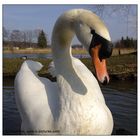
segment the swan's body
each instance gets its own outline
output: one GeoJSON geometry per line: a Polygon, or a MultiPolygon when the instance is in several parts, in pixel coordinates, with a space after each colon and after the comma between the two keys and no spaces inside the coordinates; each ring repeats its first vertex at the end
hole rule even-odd
{"type": "Polygon", "coordinates": [[[70,45],[71,41],[75,33],[86,47],[91,41],[91,37],[87,38],[87,33],[85,37],[82,36],[83,32],[87,32],[85,27],[81,28],[82,25],[79,26],[79,22],[83,23],[84,21],[88,20],[89,17],[95,19],[94,22],[88,21],[87,22],[89,25],[97,29],[97,33],[103,36],[110,41],[110,37],[106,28],[97,16],[90,12],[89,11],[80,9],[81,10],[72,10],[67,12],[58,19],[55,25],[53,32],[52,39],[52,43],[53,59],[55,67],[53,66],[52,70],[55,74],[57,78],[57,83],[54,83],[47,79],[38,76],[36,72],[42,68],[41,64],[37,62],[31,61],[25,61],[22,66],[16,77],[15,82],[16,101],[18,106],[19,111],[22,119],[22,130],[26,133],[30,132],[34,133],[38,133],[55,134],[52,132],[57,132],[57,134],[61,134],[84,135],[107,135],[112,133],[113,125],[113,121],[111,113],[107,106],[106,107],[105,101],[97,81],[93,75],[81,61],[71,56],[70,45]],[[102,33],[101,30],[101,26],[102,28],[102,33]]]}

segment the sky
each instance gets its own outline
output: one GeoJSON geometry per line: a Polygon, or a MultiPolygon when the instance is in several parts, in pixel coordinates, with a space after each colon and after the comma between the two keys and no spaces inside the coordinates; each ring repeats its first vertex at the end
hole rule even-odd
{"type": "MultiPolygon", "coordinates": [[[[11,30],[17,29],[20,30],[26,30],[43,29],[46,33],[48,37],[49,42],[50,42],[52,30],[56,20],[62,13],[68,10],[76,8],[82,8],[90,10],[94,12],[94,5],[89,5],[85,4],[87,5],[3,5],[3,25],[6,29],[11,30]]],[[[129,16],[128,21],[128,28],[129,30],[127,32],[127,24],[126,20],[127,20],[126,16],[121,16],[121,12],[118,10],[114,15],[113,13],[111,17],[106,14],[104,14],[101,18],[104,22],[109,30],[112,41],[116,41],[122,37],[122,36],[126,37],[127,35],[131,37],[137,38],[137,6],[132,4],[131,11],[133,14],[129,16]]],[[[79,43],[77,39],[74,39],[73,44],[75,44],[79,43]]]]}

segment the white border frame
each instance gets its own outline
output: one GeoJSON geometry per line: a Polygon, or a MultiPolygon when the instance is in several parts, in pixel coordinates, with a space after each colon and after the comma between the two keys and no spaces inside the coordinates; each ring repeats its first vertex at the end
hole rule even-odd
{"type": "MultiPolygon", "coordinates": [[[[29,0],[2,0],[0,2],[0,16],[1,20],[0,25],[1,25],[0,32],[0,78],[1,76],[0,85],[0,94],[1,92],[0,101],[0,110],[2,111],[2,91],[3,86],[2,81],[2,61],[2,50],[3,52],[2,45],[2,5],[5,4],[137,4],[138,6],[138,13],[140,8],[139,4],[139,0],[124,0],[126,1],[118,0],[98,0],[72,0],[68,2],[65,1],[67,0],[29,0]]],[[[90,136],[69,136],[71,137],[65,136],[46,136],[48,137],[42,136],[26,136],[26,139],[29,138],[35,139],[37,138],[42,139],[51,138],[62,139],[60,140],[68,138],[73,139],[73,138],[80,139],[88,139],[86,138],[94,139],[90,136]]],[[[137,134],[138,136],[127,136],[127,139],[135,138],[138,139],[140,132],[139,117],[140,95],[138,95],[140,90],[138,89],[140,89],[138,85],[140,78],[140,77],[138,77],[137,83],[137,97],[138,104],[137,102],[138,111],[137,118],[138,129],[137,134]]],[[[125,137],[123,136],[110,136],[112,137],[106,136],[96,136],[95,138],[99,138],[108,139],[108,140],[113,138],[114,139],[122,139],[125,137]]],[[[2,113],[0,113],[0,132],[1,134],[0,138],[10,138],[11,140],[11,136],[3,136],[2,133],[3,128],[2,123],[2,113]]],[[[140,14],[138,14],[138,33],[137,37],[138,43],[138,53],[139,51],[139,43],[140,45],[139,38],[139,24],[140,14]]],[[[12,138],[23,139],[25,139],[25,137],[23,136],[12,136],[12,138]]],[[[138,76],[139,76],[140,72],[139,71],[139,61],[138,64],[138,73],[137,71],[138,76]]],[[[140,56],[138,54],[137,60],[140,60],[140,56]]]]}

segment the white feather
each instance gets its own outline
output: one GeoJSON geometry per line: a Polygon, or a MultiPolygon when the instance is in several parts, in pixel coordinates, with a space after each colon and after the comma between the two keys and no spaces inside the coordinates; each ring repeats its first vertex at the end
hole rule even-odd
{"type": "Polygon", "coordinates": [[[56,71],[53,60],[49,65],[48,68],[48,72],[53,76],[51,77],[56,77],[57,73],[56,75],[56,71]]]}

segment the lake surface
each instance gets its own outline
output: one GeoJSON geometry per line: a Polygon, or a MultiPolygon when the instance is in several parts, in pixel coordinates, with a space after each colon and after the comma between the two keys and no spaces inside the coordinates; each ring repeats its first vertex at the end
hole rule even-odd
{"type": "MultiPolygon", "coordinates": [[[[3,57],[6,58],[22,58],[26,56],[28,58],[49,58],[47,59],[51,58],[50,59],[52,58],[52,54],[16,54],[13,53],[9,54],[3,54],[3,57]]],[[[75,56],[73,57],[80,58],[87,58],[91,57],[87,54],[76,54],[72,56],[75,56]]]]}
{"type": "MultiPolygon", "coordinates": [[[[111,81],[109,85],[101,87],[103,93],[105,97],[106,102],[112,113],[114,121],[114,126],[113,135],[136,135],[137,133],[137,87],[137,82],[135,81],[111,81]]],[[[6,135],[14,135],[12,134],[20,135],[20,131],[21,119],[15,103],[14,92],[13,81],[15,80],[7,78],[4,78],[3,83],[3,130],[3,134],[6,135]]]]}

